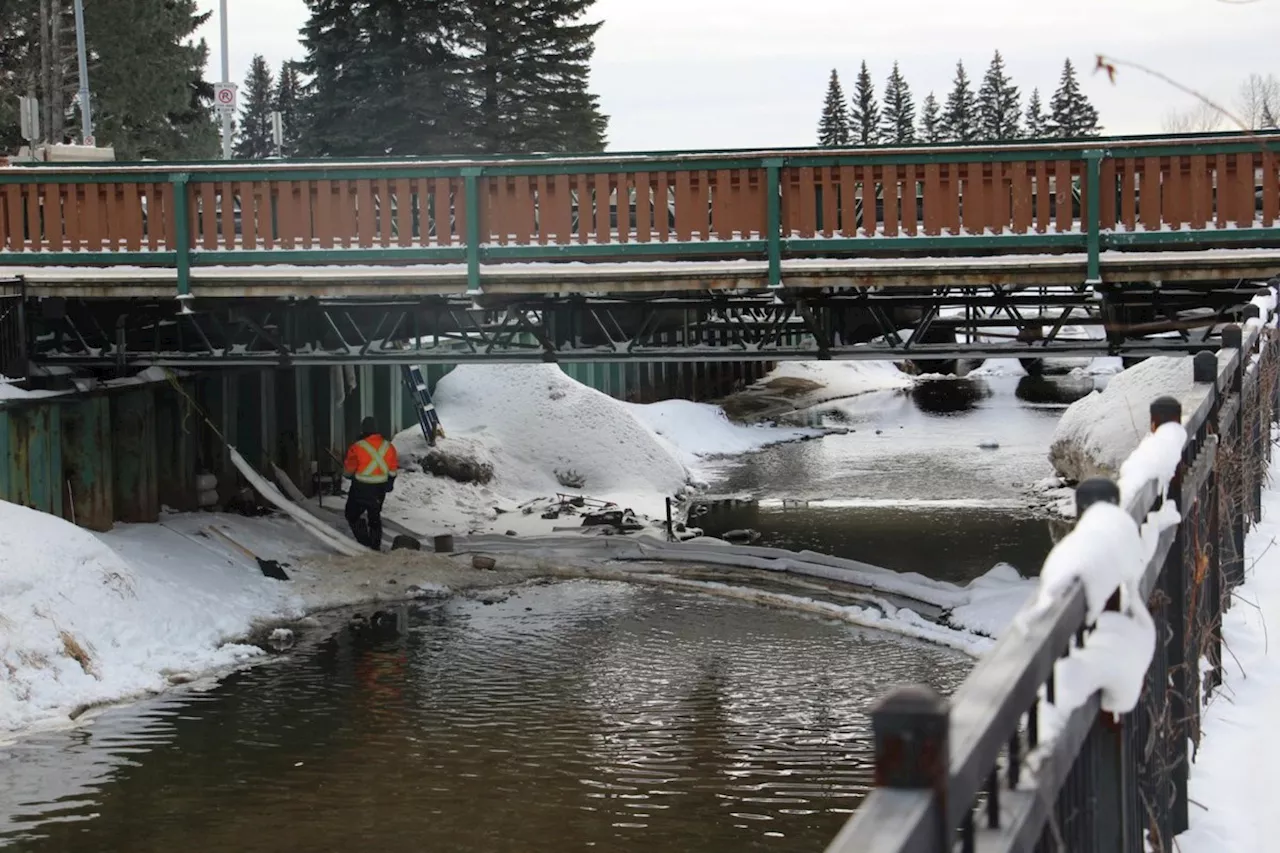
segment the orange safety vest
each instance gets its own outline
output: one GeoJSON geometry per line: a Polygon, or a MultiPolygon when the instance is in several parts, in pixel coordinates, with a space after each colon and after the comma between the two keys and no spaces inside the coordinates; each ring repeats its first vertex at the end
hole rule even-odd
{"type": "Polygon", "coordinates": [[[351,444],[344,463],[344,475],[359,482],[373,484],[385,484],[390,477],[394,477],[398,470],[398,462],[397,453],[393,443],[385,439],[381,435],[375,434],[351,444]]]}

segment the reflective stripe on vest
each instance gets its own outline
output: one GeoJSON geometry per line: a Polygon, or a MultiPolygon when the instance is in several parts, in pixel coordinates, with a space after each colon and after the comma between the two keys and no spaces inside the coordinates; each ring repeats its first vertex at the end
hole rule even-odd
{"type": "Polygon", "coordinates": [[[357,442],[357,446],[363,448],[369,456],[369,461],[364,468],[355,474],[355,480],[364,483],[377,484],[386,483],[389,477],[390,467],[384,455],[391,443],[384,441],[381,446],[376,449],[368,440],[363,439],[357,442]]]}

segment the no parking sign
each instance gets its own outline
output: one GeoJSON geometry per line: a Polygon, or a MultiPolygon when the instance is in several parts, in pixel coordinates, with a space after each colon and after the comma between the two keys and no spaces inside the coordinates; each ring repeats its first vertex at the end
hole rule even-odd
{"type": "Polygon", "coordinates": [[[233,83],[217,83],[215,86],[215,104],[219,112],[224,113],[234,113],[236,108],[237,94],[237,85],[233,83]]]}

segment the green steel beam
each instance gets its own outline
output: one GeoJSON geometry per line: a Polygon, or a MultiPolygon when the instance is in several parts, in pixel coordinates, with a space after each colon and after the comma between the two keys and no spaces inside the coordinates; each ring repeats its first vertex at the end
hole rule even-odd
{"type": "Polygon", "coordinates": [[[1085,220],[1087,261],[1086,283],[1101,283],[1100,252],[1100,197],[1101,193],[1100,180],[1101,162],[1106,154],[1103,150],[1094,149],[1085,152],[1086,165],[1087,209],[1084,216],[1085,220]]]}
{"type": "Polygon", "coordinates": [[[577,245],[573,244],[555,245],[487,245],[479,248],[480,261],[559,260],[593,259],[602,260],[619,257],[642,259],[668,257],[674,259],[711,255],[718,257],[765,254],[769,240],[715,240],[691,242],[637,242],[577,245]]]}
{"type": "Polygon", "coordinates": [[[478,182],[483,170],[479,167],[468,167],[463,170],[466,213],[465,236],[468,289],[469,294],[479,294],[481,290],[480,261],[480,207],[478,182]]]}
{"type": "MultiPolygon", "coordinates": [[[[1085,234],[1073,233],[1026,233],[1028,234],[879,237],[786,239],[781,241],[784,254],[829,254],[833,255],[893,251],[903,252],[949,250],[1027,250],[1061,248],[1086,248],[1085,234]]],[[[910,257],[904,256],[903,261],[910,261],[910,257]]]]}
{"type": "Polygon", "coordinates": [[[117,252],[105,251],[83,252],[22,251],[0,253],[0,271],[6,267],[73,266],[89,267],[94,266],[122,266],[175,267],[178,253],[171,251],[125,251],[117,252]]]}
{"type": "Polygon", "coordinates": [[[398,247],[323,249],[195,250],[191,254],[191,264],[202,267],[219,266],[289,264],[296,265],[340,265],[346,263],[416,263],[464,262],[468,251],[462,246],[427,246],[423,247],[398,247]]]}
{"type": "MultiPolygon", "coordinates": [[[[318,172],[338,174],[333,168],[339,163],[358,168],[363,165],[372,170],[401,168],[420,176],[422,166],[453,164],[455,169],[481,162],[490,169],[509,165],[563,162],[567,160],[592,161],[587,168],[592,171],[609,171],[612,164],[627,163],[640,158],[673,161],[706,156],[736,159],[772,156],[827,156],[831,149],[815,146],[797,146],[784,149],[739,148],[711,150],[670,149],[646,151],[532,153],[503,154],[500,161],[486,160],[473,154],[438,155],[426,157],[369,157],[347,158],[340,161],[329,158],[291,158],[257,166],[246,163],[215,172],[218,180],[236,180],[231,175],[245,175],[256,179],[280,167],[315,166],[318,172]]],[[[1129,150],[1146,150],[1161,143],[1181,153],[1197,148],[1195,153],[1233,153],[1232,145],[1239,151],[1256,150],[1261,143],[1271,147],[1280,146],[1280,132],[1209,132],[1205,133],[1128,135],[1096,137],[1009,140],[1000,143],[999,149],[1070,150],[1077,154],[1085,148],[1103,146],[1116,150],[1116,156],[1134,156],[1129,150]]],[[[176,168],[195,173],[203,169],[223,169],[228,165],[223,160],[185,160],[162,164],[127,161],[93,164],[42,162],[14,164],[18,168],[36,171],[78,170],[94,173],[104,169],[141,169],[156,168],[171,172],[176,168]]],[[[858,150],[879,156],[890,152],[961,151],[972,149],[972,143],[949,143],[867,146],[858,150]]],[[[1014,159],[1027,159],[1019,152],[1014,159]]],[[[117,177],[104,182],[117,182],[117,177]]]]}
{"type": "Polygon", "coordinates": [[[1101,236],[1103,247],[1117,249],[1190,247],[1250,244],[1258,248],[1280,245],[1280,226],[1270,227],[1138,232],[1108,232],[1101,236]]]}
{"type": "Polygon", "coordinates": [[[766,183],[766,235],[768,242],[767,254],[768,260],[768,286],[772,288],[782,288],[781,267],[781,257],[782,253],[781,242],[781,186],[780,173],[783,163],[781,158],[766,160],[765,165],[767,178],[766,183]]]}
{"type": "Polygon", "coordinates": [[[172,197],[175,202],[174,218],[176,235],[174,234],[176,259],[177,289],[179,299],[188,298],[190,294],[190,268],[191,264],[190,247],[189,204],[187,189],[187,174],[178,173],[171,176],[172,197]]]}

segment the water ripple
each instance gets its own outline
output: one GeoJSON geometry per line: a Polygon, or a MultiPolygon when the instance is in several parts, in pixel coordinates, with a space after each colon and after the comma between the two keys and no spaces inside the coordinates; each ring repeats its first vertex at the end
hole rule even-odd
{"type": "Polygon", "coordinates": [[[0,783],[0,844],[31,851],[166,851],[176,848],[247,853],[284,849],[491,850],[554,851],[602,845],[614,851],[694,848],[705,851],[814,850],[829,840],[871,785],[868,707],[891,684],[919,680],[950,691],[969,666],[955,653],[890,636],[693,594],[614,584],[574,582],[529,588],[494,606],[461,599],[416,616],[408,635],[385,641],[358,641],[345,633],[286,664],[237,673],[212,692],[181,695],[106,714],[87,729],[0,749],[0,760],[15,771],[0,783]]]}

